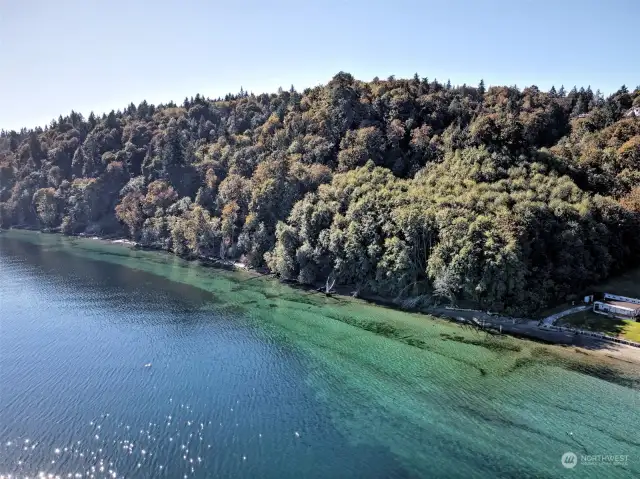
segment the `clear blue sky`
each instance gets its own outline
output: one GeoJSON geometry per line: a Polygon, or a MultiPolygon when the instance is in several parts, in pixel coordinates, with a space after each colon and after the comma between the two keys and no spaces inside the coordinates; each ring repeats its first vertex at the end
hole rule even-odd
{"type": "Polygon", "coordinates": [[[244,88],[255,93],[294,86],[300,90],[329,80],[336,72],[344,70],[363,80],[388,76],[407,77],[415,73],[455,84],[477,84],[482,77],[487,84],[537,85],[541,88],[581,85],[611,93],[624,83],[631,89],[640,83],[640,0],[431,0],[257,1],[153,0],[0,0],[0,128],[8,129],[43,125],[73,109],[87,115],[91,110],[100,113],[146,99],[154,103],[176,101],[199,93],[213,97],[244,88]]]}

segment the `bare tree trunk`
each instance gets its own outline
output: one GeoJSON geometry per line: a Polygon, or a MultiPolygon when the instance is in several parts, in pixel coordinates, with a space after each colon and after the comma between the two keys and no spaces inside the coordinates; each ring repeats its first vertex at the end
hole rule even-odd
{"type": "Polygon", "coordinates": [[[336,281],[336,278],[332,271],[329,275],[326,280],[325,287],[325,292],[326,296],[331,294],[336,281]]]}

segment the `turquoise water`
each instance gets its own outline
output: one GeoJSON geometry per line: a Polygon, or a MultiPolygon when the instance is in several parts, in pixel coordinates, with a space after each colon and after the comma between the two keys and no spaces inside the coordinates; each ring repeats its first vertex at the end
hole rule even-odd
{"type": "Polygon", "coordinates": [[[122,477],[373,478],[454,477],[640,477],[640,393],[629,386],[573,371],[547,354],[542,346],[509,338],[491,339],[440,321],[365,304],[299,291],[270,280],[205,268],[162,253],[136,251],[103,242],[18,231],[0,233],[0,476],[122,477]],[[578,464],[573,470],[562,467],[561,454],[571,451],[579,455],[624,454],[629,458],[620,466],[578,464]]]}

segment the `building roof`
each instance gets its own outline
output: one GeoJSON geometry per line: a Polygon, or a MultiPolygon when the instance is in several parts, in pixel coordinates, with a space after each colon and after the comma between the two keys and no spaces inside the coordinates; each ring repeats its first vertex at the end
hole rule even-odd
{"type": "Polygon", "coordinates": [[[603,303],[608,304],[617,308],[619,308],[631,311],[636,311],[640,310],[640,304],[637,304],[628,302],[616,301],[608,300],[603,302],[603,303]]]}

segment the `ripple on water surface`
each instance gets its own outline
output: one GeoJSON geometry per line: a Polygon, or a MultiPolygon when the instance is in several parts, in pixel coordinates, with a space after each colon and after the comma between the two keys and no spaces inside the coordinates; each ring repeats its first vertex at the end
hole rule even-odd
{"type": "Polygon", "coordinates": [[[636,477],[640,475],[639,392],[548,364],[528,344],[510,340],[492,345],[453,326],[358,303],[325,298],[273,283],[197,267],[171,257],[93,242],[25,233],[25,237],[0,236],[0,476],[44,477],[293,477],[566,477],[560,458],[564,452],[629,455],[629,464],[615,468],[581,468],[580,477],[636,477]]]}

